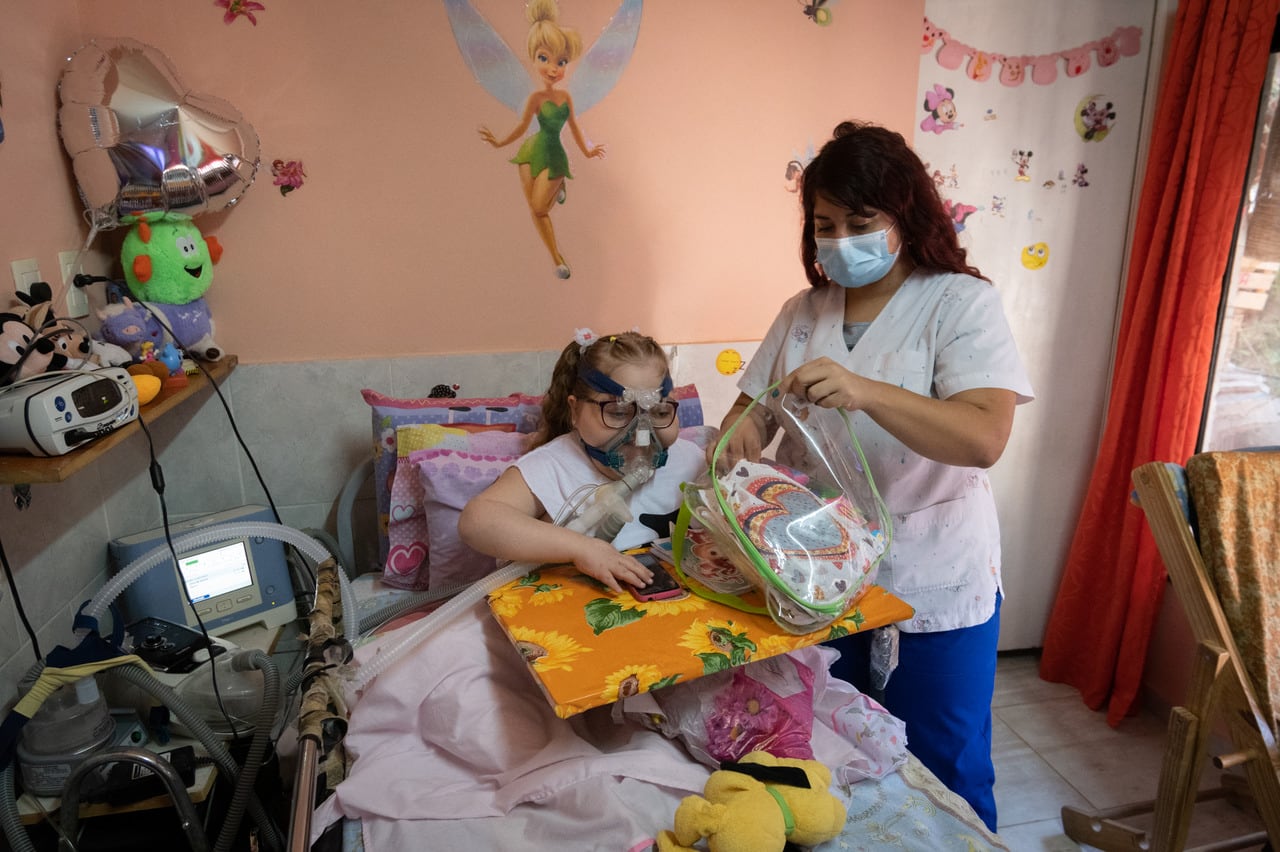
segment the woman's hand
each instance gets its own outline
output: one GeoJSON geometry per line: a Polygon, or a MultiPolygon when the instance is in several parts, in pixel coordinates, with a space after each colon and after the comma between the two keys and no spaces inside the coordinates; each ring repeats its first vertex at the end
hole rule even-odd
{"type": "Polygon", "coordinates": [[[606,154],[605,146],[603,144],[599,145],[591,145],[584,149],[585,156],[589,158],[604,158],[606,154]]]}
{"type": "Polygon", "coordinates": [[[653,580],[653,573],[631,556],[615,550],[611,544],[602,540],[583,535],[583,542],[580,551],[574,555],[573,561],[579,570],[604,584],[614,591],[621,591],[620,581],[638,588],[646,585],[653,580]]]}
{"type": "Polygon", "coordinates": [[[481,139],[494,147],[500,147],[499,143],[495,135],[487,127],[481,126],[478,130],[481,139]]]}
{"type": "Polygon", "coordinates": [[[934,461],[957,466],[988,468],[1000,458],[1009,437],[1016,401],[1015,392],[998,388],[977,388],[956,393],[945,399],[937,399],[897,386],[863,377],[824,357],[801,366],[786,377],[780,388],[821,407],[863,412],[887,432],[915,452],[934,461]]]}
{"type": "Polygon", "coordinates": [[[825,356],[802,365],[784,379],[779,389],[784,394],[788,393],[824,408],[842,408],[848,411],[856,411],[866,406],[874,382],[856,374],[825,356]]]}

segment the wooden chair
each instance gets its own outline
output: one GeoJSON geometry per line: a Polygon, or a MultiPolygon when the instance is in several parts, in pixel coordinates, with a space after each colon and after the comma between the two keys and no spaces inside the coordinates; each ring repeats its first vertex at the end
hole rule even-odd
{"type": "MultiPolygon", "coordinates": [[[[1155,800],[1093,813],[1070,807],[1062,807],[1063,830],[1074,840],[1110,852],[1122,850],[1184,851],[1196,801],[1240,795],[1255,804],[1267,831],[1202,847],[1197,850],[1228,850],[1263,844],[1280,849],[1280,758],[1272,723],[1262,708],[1271,704],[1268,698],[1260,702],[1188,519],[1188,510],[1179,494],[1183,469],[1155,461],[1138,467],[1133,473],[1138,497],[1177,595],[1187,615],[1197,646],[1186,705],[1171,710],[1167,740],[1155,800]],[[1208,751],[1210,731],[1217,720],[1224,720],[1235,751],[1211,758],[1218,768],[1242,767],[1245,776],[1223,775],[1223,787],[1202,791],[1198,789],[1208,751]],[[1137,828],[1123,820],[1150,814],[1149,829],[1137,828]]],[[[1227,455],[1248,456],[1273,466],[1277,474],[1266,486],[1273,499],[1280,490],[1280,453],[1205,453],[1187,462],[1190,469],[1201,458],[1211,466],[1227,455]]],[[[1280,516],[1227,518],[1222,505],[1217,516],[1199,517],[1201,532],[1209,535],[1223,521],[1233,525],[1242,520],[1265,528],[1280,527],[1280,516]]],[[[1273,576],[1280,562],[1265,566],[1273,576]]],[[[1232,559],[1230,545],[1225,552],[1232,559]]]]}

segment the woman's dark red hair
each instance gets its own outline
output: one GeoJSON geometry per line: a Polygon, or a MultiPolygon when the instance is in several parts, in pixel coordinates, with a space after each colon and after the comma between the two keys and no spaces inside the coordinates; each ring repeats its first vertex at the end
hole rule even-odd
{"type": "Polygon", "coordinates": [[[816,245],[814,235],[814,202],[819,194],[859,215],[871,215],[870,210],[879,210],[895,222],[905,250],[918,268],[927,271],[963,273],[989,280],[967,261],[967,251],[959,245],[955,227],[923,163],[899,133],[877,125],[846,121],[836,127],[831,138],[804,170],[800,189],[804,214],[801,251],[805,272],[812,286],[822,286],[828,282],[816,269],[816,245]]]}

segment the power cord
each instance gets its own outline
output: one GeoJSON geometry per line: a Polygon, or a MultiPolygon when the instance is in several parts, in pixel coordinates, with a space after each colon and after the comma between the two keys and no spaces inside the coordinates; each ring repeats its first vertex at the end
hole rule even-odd
{"type": "Polygon", "coordinates": [[[31,642],[37,663],[42,662],[44,658],[35,632],[25,612],[21,597],[18,591],[11,566],[4,549],[2,539],[0,539],[0,563],[2,563],[8,586],[13,597],[15,608],[31,642]]]}
{"type": "MultiPolygon", "coordinates": [[[[163,472],[156,455],[153,436],[144,419],[139,415],[138,422],[147,440],[149,456],[149,473],[153,489],[157,494],[161,510],[164,535],[183,593],[208,648],[213,648],[212,640],[195,604],[191,599],[185,576],[181,570],[178,556],[172,540],[170,522],[164,493],[165,487],[163,472]]],[[[224,706],[221,690],[217,682],[217,673],[216,661],[210,652],[209,665],[213,691],[219,710],[228,725],[234,741],[240,742],[241,736],[232,717],[224,706]]]]}

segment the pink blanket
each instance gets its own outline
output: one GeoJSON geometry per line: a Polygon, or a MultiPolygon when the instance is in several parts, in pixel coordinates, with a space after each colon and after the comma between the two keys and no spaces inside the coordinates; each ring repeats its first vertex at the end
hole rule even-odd
{"type": "MultiPolygon", "coordinates": [[[[622,777],[642,780],[685,793],[700,792],[710,770],[692,761],[678,745],[655,733],[627,725],[613,726],[606,708],[569,720],[557,719],[519,655],[481,601],[473,611],[463,613],[383,672],[352,710],[346,746],[356,758],[349,777],[317,811],[312,827],[315,835],[338,817],[383,817],[397,819],[450,819],[504,815],[523,802],[540,802],[581,782],[616,784],[622,777]]],[[[394,633],[358,650],[357,659],[367,658],[394,637],[394,633]]]]}
{"type": "MultiPolygon", "coordinates": [[[[429,825],[431,837],[460,844],[446,848],[513,848],[495,838],[574,837],[590,832],[606,848],[625,850],[644,843],[668,826],[681,797],[701,792],[711,769],[693,759],[682,745],[603,706],[565,721],[557,718],[519,654],[482,601],[447,623],[379,675],[352,709],[346,747],[355,759],[349,776],[315,812],[312,840],[340,817],[361,818],[365,848],[371,852],[401,848],[429,825]]],[[[816,672],[813,754],[846,782],[891,771],[906,757],[905,742],[895,741],[893,754],[868,750],[869,727],[846,730],[852,712],[848,685],[828,684],[826,670],[831,650],[812,648],[799,652],[816,672]]],[[[357,660],[367,660],[416,624],[409,624],[358,650],[357,660]]]]}

